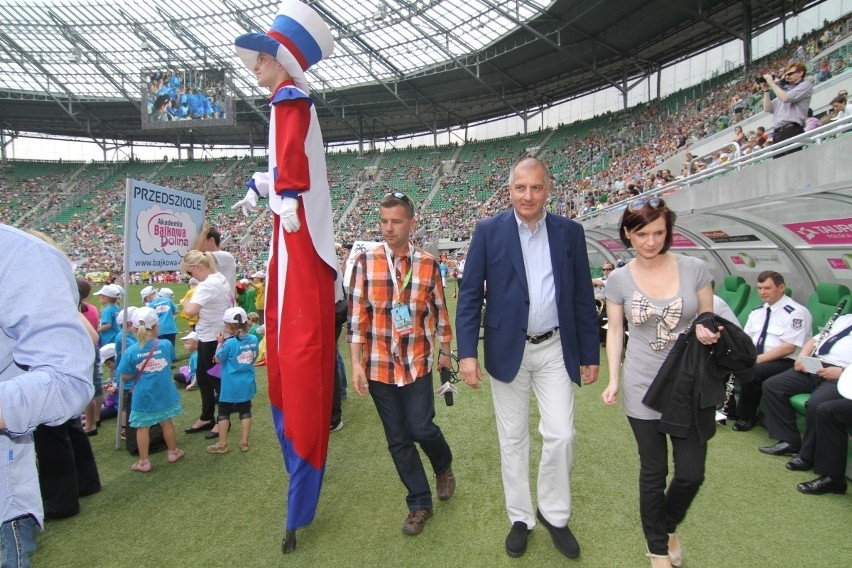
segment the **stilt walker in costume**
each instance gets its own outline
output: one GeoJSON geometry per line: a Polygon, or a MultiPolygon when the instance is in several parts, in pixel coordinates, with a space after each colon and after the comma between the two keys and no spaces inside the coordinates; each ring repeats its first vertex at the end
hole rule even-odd
{"type": "Polygon", "coordinates": [[[232,208],[254,209],[260,196],[267,196],[274,216],[267,275],[265,314],[269,394],[274,422],[290,477],[283,553],[295,550],[297,529],[312,522],[317,508],[327,454],[335,360],[335,301],[343,297],[333,239],[332,212],[322,137],[304,71],[332,53],[334,40],[327,26],[313,9],[296,0],[283,0],[267,35],[253,33],[240,36],[235,40],[237,55],[254,73],[260,86],[270,90],[269,171],[255,173],[247,183],[247,196],[232,208]]]}

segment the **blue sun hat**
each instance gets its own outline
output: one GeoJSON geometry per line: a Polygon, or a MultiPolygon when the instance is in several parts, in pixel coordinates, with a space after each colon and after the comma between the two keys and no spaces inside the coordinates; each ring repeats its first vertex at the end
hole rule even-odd
{"type": "Polygon", "coordinates": [[[327,25],[313,8],[297,0],[282,0],[279,9],[267,34],[252,33],[241,35],[235,39],[236,53],[249,69],[253,69],[259,53],[269,54],[282,64],[298,88],[309,93],[309,87],[304,72],[309,68],[332,54],[334,47],[334,39],[327,25]]]}

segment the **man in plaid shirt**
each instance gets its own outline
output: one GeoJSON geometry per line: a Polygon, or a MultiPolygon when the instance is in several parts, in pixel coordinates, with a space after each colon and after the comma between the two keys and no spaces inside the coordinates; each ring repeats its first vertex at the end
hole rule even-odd
{"type": "Polygon", "coordinates": [[[408,490],[407,501],[409,513],[402,526],[404,534],[415,535],[420,533],[426,520],[432,516],[432,494],[415,441],[429,458],[436,477],[436,489],[440,500],[448,500],[455,492],[455,480],[452,470],[452,454],[441,430],[433,421],[435,415],[432,366],[436,338],[441,343],[438,368],[448,368],[451,364],[449,353],[452,331],[445,302],[438,261],[433,256],[411,244],[409,238],[415,226],[413,202],[406,195],[397,192],[387,194],[380,204],[380,220],[384,243],[361,253],[355,259],[350,282],[348,341],[350,345],[353,386],[362,398],[369,390],[383,424],[389,449],[401,480],[408,490]]]}

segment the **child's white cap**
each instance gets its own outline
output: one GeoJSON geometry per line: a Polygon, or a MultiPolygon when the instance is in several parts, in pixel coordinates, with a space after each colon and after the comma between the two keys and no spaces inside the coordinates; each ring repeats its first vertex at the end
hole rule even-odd
{"type": "Polygon", "coordinates": [[[252,278],[266,279],[266,273],[263,271],[258,271],[253,274],[252,273],[252,278]]]}
{"type": "Polygon", "coordinates": [[[135,322],[134,315],[137,308],[132,306],[128,306],[125,310],[120,310],[116,317],[116,321],[119,326],[123,326],[126,321],[130,323],[135,327],[135,322]]]}
{"type": "Polygon", "coordinates": [[[198,285],[199,281],[194,277],[189,279],[188,284],[191,286],[198,285]]]}
{"type": "Polygon", "coordinates": [[[172,298],[174,293],[170,288],[161,288],[158,292],[160,296],[167,298],[172,298]]]}
{"type": "Polygon", "coordinates": [[[247,314],[242,307],[233,307],[226,310],[223,319],[224,322],[229,323],[235,323],[242,324],[247,322],[247,314]]]}
{"type": "Polygon", "coordinates": [[[198,340],[198,336],[196,332],[191,330],[188,334],[180,338],[182,340],[198,340]]]}
{"type": "Polygon", "coordinates": [[[94,295],[101,295],[116,299],[120,298],[122,295],[122,289],[116,285],[109,284],[102,287],[102,289],[94,293],[94,295]]]}
{"type": "Polygon", "coordinates": [[[250,284],[251,282],[248,278],[244,278],[239,280],[239,283],[244,284],[250,284]]]}
{"type": "Polygon", "coordinates": [[[157,290],[152,286],[147,286],[141,290],[140,294],[143,300],[150,295],[153,294],[157,293],[157,290]]]}
{"type": "Polygon", "coordinates": [[[100,347],[99,352],[101,363],[111,358],[115,358],[116,354],[116,348],[115,343],[110,343],[100,347]]]}
{"type": "Polygon", "coordinates": [[[123,296],[125,295],[125,291],[123,287],[120,285],[115,283],[111,285],[113,286],[120,291],[121,296],[123,296]]]}
{"type": "Polygon", "coordinates": [[[266,328],[264,323],[263,325],[258,326],[257,330],[257,333],[261,335],[265,335],[266,328]]]}
{"type": "Polygon", "coordinates": [[[137,327],[143,327],[150,330],[159,323],[159,319],[156,313],[152,308],[146,307],[140,307],[133,312],[132,321],[136,323],[137,327]]]}

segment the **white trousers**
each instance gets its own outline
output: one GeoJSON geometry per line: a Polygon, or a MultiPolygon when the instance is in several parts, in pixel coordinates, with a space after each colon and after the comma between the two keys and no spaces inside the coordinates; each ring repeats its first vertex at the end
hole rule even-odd
{"type": "Polygon", "coordinates": [[[501,455],[501,470],[509,522],[523,521],[531,530],[536,524],[535,508],[532,503],[529,476],[529,431],[530,389],[534,389],[540,414],[539,431],[543,440],[543,445],[537,485],[537,498],[538,508],[549,523],[558,527],[567,525],[571,513],[570,472],[572,467],[575,432],[573,422],[574,386],[565,367],[558,330],[551,338],[537,345],[526,343],[523,357],[518,374],[512,382],[505,383],[492,378],[491,383],[501,455]]]}

